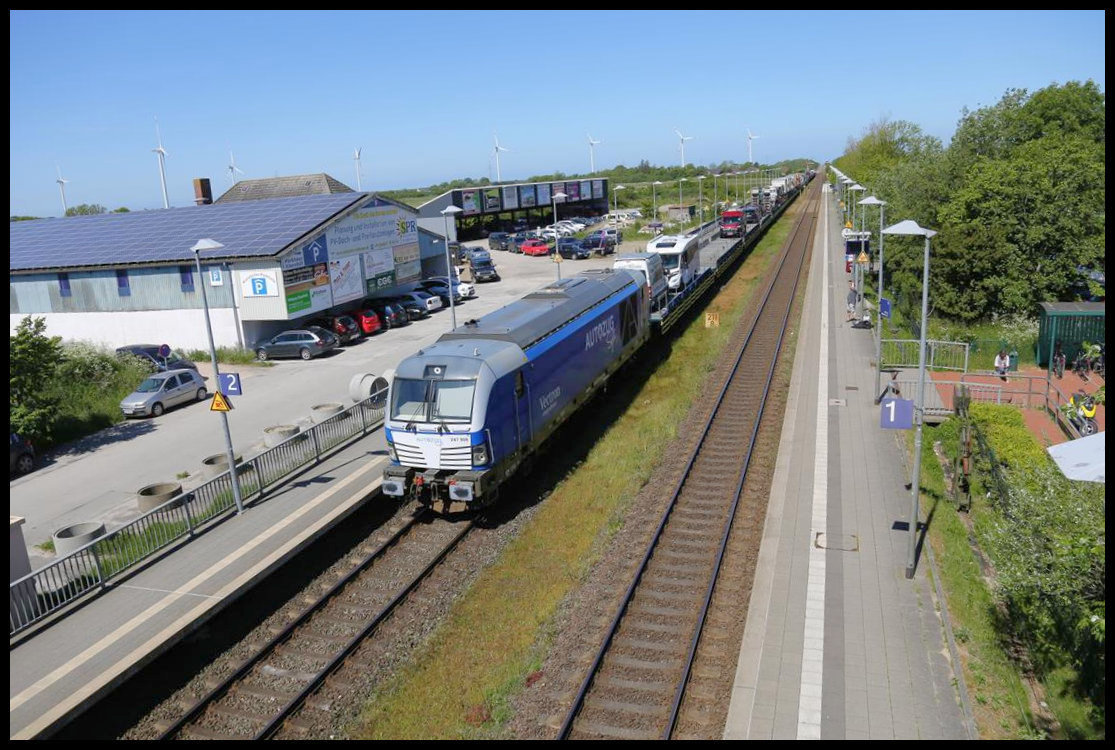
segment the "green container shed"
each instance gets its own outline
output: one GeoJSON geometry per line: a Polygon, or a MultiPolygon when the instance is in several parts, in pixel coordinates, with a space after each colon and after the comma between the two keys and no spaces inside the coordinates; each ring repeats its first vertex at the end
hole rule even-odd
{"type": "Polygon", "coordinates": [[[1073,361],[1085,341],[1092,343],[1105,343],[1105,302],[1064,302],[1054,303],[1042,302],[1040,306],[1039,334],[1037,345],[1037,361],[1039,366],[1047,367],[1056,341],[1061,341],[1064,352],[1069,363],[1073,361]]]}

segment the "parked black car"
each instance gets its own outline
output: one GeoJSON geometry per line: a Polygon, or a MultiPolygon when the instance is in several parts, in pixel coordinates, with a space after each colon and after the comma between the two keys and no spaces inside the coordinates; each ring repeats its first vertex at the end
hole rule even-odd
{"type": "Polygon", "coordinates": [[[183,358],[176,351],[171,351],[166,358],[160,356],[161,345],[141,344],[120,347],[115,350],[117,355],[131,355],[151,364],[159,372],[178,369],[198,369],[196,364],[183,358]]]}
{"type": "Polygon", "coordinates": [[[492,232],[488,237],[488,244],[490,250],[506,251],[511,249],[512,242],[512,238],[510,234],[506,232],[492,232]]]}
{"type": "Polygon", "coordinates": [[[500,277],[492,261],[490,260],[480,260],[472,262],[472,270],[473,276],[476,282],[500,281],[500,277]]]}
{"type": "Polygon", "coordinates": [[[285,331],[268,340],[256,343],[254,349],[259,360],[284,357],[301,357],[304,361],[326,353],[338,346],[338,338],[325,329],[315,326],[307,326],[303,328],[285,331]]]}
{"type": "Polygon", "coordinates": [[[385,302],[396,306],[400,306],[406,313],[409,321],[419,320],[429,317],[430,312],[425,305],[419,303],[417,299],[409,298],[388,297],[386,298],[375,298],[379,302],[385,302]]]}
{"type": "Polygon", "coordinates": [[[360,327],[352,316],[346,315],[336,315],[311,319],[305,325],[320,327],[334,334],[342,345],[359,340],[362,334],[360,327]]]}
{"type": "Polygon", "coordinates": [[[581,241],[574,238],[560,238],[557,242],[557,251],[563,259],[585,259],[590,258],[592,254],[592,250],[585,247],[581,241]]]}
{"type": "Polygon", "coordinates": [[[604,233],[598,233],[594,232],[586,237],[581,242],[582,247],[590,253],[596,252],[602,255],[613,253],[615,249],[615,244],[613,240],[604,233]]]}
{"type": "Polygon", "coordinates": [[[409,324],[410,320],[406,310],[400,305],[376,298],[367,298],[361,302],[361,306],[375,311],[379,316],[385,330],[392,328],[405,326],[409,324]]]}
{"type": "Polygon", "coordinates": [[[10,432],[10,474],[27,474],[34,468],[34,461],[35,455],[32,443],[14,432],[10,432]]]}

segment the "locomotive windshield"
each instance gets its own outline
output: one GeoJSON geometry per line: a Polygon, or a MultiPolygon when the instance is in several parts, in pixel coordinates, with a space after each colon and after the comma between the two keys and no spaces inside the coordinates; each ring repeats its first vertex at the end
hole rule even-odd
{"type": "Polygon", "coordinates": [[[395,420],[434,423],[470,423],[472,416],[472,407],[475,380],[430,380],[395,378],[393,386],[391,418],[395,420]]]}
{"type": "Polygon", "coordinates": [[[678,270],[681,256],[678,252],[673,254],[660,254],[663,263],[663,267],[667,270],[678,270]]]}

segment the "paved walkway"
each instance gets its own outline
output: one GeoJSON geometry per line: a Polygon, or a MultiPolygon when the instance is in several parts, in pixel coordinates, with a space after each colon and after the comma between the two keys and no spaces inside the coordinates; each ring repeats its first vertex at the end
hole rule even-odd
{"type": "Polygon", "coordinates": [[[910,500],[904,485],[908,480],[895,434],[879,428],[879,408],[873,404],[872,332],[853,329],[843,322],[846,280],[836,212],[826,192],[827,216],[819,218],[793,375],[756,578],[724,737],[730,739],[965,739],[974,731],[961,710],[924,555],[912,582],[905,578],[910,500]]]}
{"type": "Polygon", "coordinates": [[[48,734],[195,629],[359,507],[378,487],[386,459],[382,434],[378,431],[347,446],[236,517],[227,520],[166,555],[9,651],[9,738],[27,738],[48,734]]]}

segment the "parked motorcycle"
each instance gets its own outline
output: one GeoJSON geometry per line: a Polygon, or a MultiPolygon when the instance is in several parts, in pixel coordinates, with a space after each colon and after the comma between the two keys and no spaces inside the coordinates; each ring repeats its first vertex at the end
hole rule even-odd
{"type": "Polygon", "coordinates": [[[1067,418],[1081,436],[1089,436],[1098,432],[1098,424],[1095,418],[1097,406],[1093,397],[1081,391],[1077,391],[1071,396],[1066,413],[1067,418]]]}

